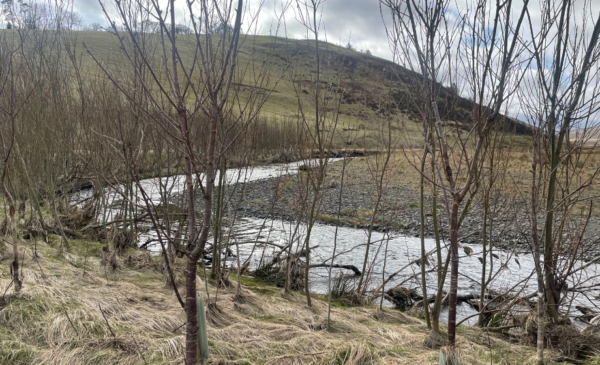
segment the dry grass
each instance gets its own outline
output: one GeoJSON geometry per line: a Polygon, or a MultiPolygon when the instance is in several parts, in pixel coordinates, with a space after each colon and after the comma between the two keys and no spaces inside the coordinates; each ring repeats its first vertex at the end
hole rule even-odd
{"type": "MultiPolygon", "coordinates": [[[[11,297],[0,310],[0,363],[85,364],[128,364],[143,363],[142,354],[148,363],[168,363],[183,356],[183,335],[172,331],[185,321],[185,316],[170,292],[162,288],[163,277],[157,270],[146,270],[136,271],[127,269],[111,272],[110,268],[101,265],[101,244],[81,241],[72,241],[73,249],[58,256],[55,248],[44,243],[38,243],[39,260],[32,259],[32,244],[23,244],[26,252],[23,272],[25,288],[20,295],[11,297]],[[84,265],[87,272],[83,276],[84,265]],[[85,250],[89,256],[85,259],[85,250]]],[[[3,294],[10,283],[6,264],[0,270],[0,290],[3,294]]]]}
{"type": "MultiPolygon", "coordinates": [[[[26,252],[23,272],[25,288],[19,296],[12,295],[7,264],[0,266],[0,294],[7,292],[0,302],[0,364],[183,364],[185,316],[172,292],[164,287],[165,280],[156,258],[138,251],[128,250],[119,260],[123,269],[114,271],[101,265],[102,243],[72,241],[72,251],[57,255],[58,242],[52,244],[38,243],[39,264],[32,257],[33,243],[25,242],[22,246],[26,252]]],[[[211,364],[436,364],[439,350],[430,349],[423,344],[428,332],[422,321],[388,309],[381,313],[373,306],[347,308],[333,307],[331,327],[327,328],[327,305],[323,298],[315,297],[313,308],[306,307],[302,294],[282,296],[280,289],[251,278],[242,277],[245,299],[243,303],[234,302],[235,288],[217,290],[209,285],[211,301],[216,297],[216,307],[210,309],[208,315],[211,364]]],[[[534,359],[534,348],[511,344],[500,339],[484,336],[480,330],[474,328],[460,329],[458,344],[466,364],[504,364],[525,364],[527,359],[534,359]]],[[[204,291],[205,283],[199,278],[198,291],[204,291]]],[[[181,262],[175,262],[176,269],[181,271],[181,262]]]]}
{"type": "MultiPolygon", "coordinates": [[[[420,168],[420,158],[423,150],[417,149],[403,151],[399,149],[393,152],[386,174],[386,187],[392,188],[411,190],[413,195],[417,198],[420,181],[420,175],[417,169],[420,168]]],[[[510,149],[503,158],[508,158],[506,181],[502,188],[504,194],[527,202],[530,197],[531,175],[531,149],[518,147],[510,149]]],[[[363,158],[355,158],[345,169],[345,185],[349,188],[356,185],[365,191],[374,191],[374,174],[379,162],[380,170],[384,156],[371,155],[363,158]]],[[[577,176],[573,177],[573,186],[578,186],[591,177],[600,164],[600,148],[581,151],[581,156],[573,158],[572,163],[577,165],[577,176]]],[[[572,214],[586,214],[590,200],[596,200],[600,193],[600,185],[596,181],[587,187],[579,197],[579,202],[572,214]]],[[[331,165],[330,177],[338,180],[341,173],[341,163],[331,165]]],[[[594,203],[592,215],[600,218],[600,205],[594,203]]],[[[403,203],[410,208],[418,208],[418,202],[403,201],[403,203]]],[[[527,137],[523,136],[513,137],[518,143],[525,144],[527,137]]],[[[464,169],[459,177],[464,178],[464,169]]],[[[430,194],[428,189],[425,194],[430,194]]]]}

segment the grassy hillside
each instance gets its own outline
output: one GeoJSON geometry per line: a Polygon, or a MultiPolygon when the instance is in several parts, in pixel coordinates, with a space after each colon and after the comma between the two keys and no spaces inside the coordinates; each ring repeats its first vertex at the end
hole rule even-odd
{"type": "MultiPolygon", "coordinates": [[[[242,95],[255,85],[253,78],[260,69],[266,72],[268,81],[259,86],[265,90],[271,89],[277,80],[283,76],[263,109],[263,114],[281,117],[290,114],[296,114],[298,109],[297,95],[312,101],[310,81],[314,72],[314,45],[304,40],[296,40],[265,36],[246,36],[241,41],[241,48],[239,56],[239,70],[235,86],[242,95]]],[[[381,113],[387,105],[388,84],[385,80],[390,77],[389,71],[393,64],[388,61],[327,43],[323,43],[321,53],[323,64],[322,81],[339,85],[339,91],[342,100],[341,111],[341,124],[357,127],[372,123],[381,118],[381,113]]],[[[115,38],[106,32],[76,32],[74,35],[79,46],[84,43],[107,64],[122,71],[124,66],[122,57],[114,53],[119,48],[115,38]]],[[[193,56],[191,44],[195,39],[190,35],[179,35],[179,51],[184,62],[192,63],[193,56]]],[[[97,73],[97,68],[90,56],[85,56],[82,60],[89,73],[97,73]]],[[[148,42],[157,41],[156,36],[148,35],[148,42]]],[[[215,44],[219,41],[219,37],[215,37],[215,44]]]]}
{"type": "MultiPolygon", "coordinates": [[[[422,138],[420,134],[421,122],[417,114],[414,97],[407,86],[415,82],[418,75],[389,61],[324,42],[321,45],[322,83],[328,86],[328,100],[341,100],[338,124],[344,140],[350,140],[354,147],[369,148],[377,141],[379,132],[391,114],[394,120],[395,130],[402,130],[403,145],[419,144],[422,138]]],[[[266,36],[245,36],[242,40],[234,89],[243,101],[253,89],[263,94],[279,81],[262,110],[262,115],[279,119],[298,114],[298,98],[302,100],[306,113],[310,115],[314,98],[315,58],[313,41],[288,39],[266,36]],[[262,84],[256,85],[255,80],[258,72],[263,72],[266,76],[262,84]]],[[[69,39],[88,78],[105,76],[85,50],[83,44],[87,46],[108,71],[116,75],[131,74],[132,68],[122,53],[116,38],[106,32],[81,31],[72,33],[69,39]]],[[[457,123],[460,129],[467,130],[470,125],[471,102],[453,93],[450,89],[442,88],[440,96],[440,110],[451,126],[457,123]]],[[[193,35],[179,35],[179,51],[184,65],[191,65],[195,56],[192,50],[195,39],[193,35]]],[[[154,55],[156,62],[161,54],[158,35],[144,35],[144,42],[149,54],[154,55]]],[[[528,130],[521,122],[511,121],[512,129],[520,134],[528,130]]],[[[217,45],[220,39],[217,35],[212,42],[217,45]]]]}

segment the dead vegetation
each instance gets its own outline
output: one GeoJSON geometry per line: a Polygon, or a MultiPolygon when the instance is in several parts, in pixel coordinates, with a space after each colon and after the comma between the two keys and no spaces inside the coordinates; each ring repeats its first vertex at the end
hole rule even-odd
{"type": "MultiPolygon", "coordinates": [[[[589,358],[600,353],[600,336],[589,330],[581,331],[567,320],[563,320],[562,324],[551,322],[545,324],[544,329],[544,339],[545,347],[553,350],[561,355],[565,359],[575,360],[589,358]]],[[[519,331],[510,332],[514,337],[519,338],[522,343],[535,346],[537,341],[538,329],[537,314],[533,312],[532,313],[513,316],[508,317],[503,324],[507,327],[514,326],[518,326],[519,331]]]]}
{"type": "MultiPolygon", "coordinates": [[[[71,240],[71,250],[55,254],[60,244],[58,236],[50,236],[50,244],[38,244],[39,259],[32,258],[33,242],[22,244],[25,252],[22,273],[24,286],[20,295],[10,294],[10,274],[4,265],[0,271],[0,336],[0,364],[183,364],[185,316],[171,289],[165,288],[165,276],[159,258],[138,250],[125,250],[116,259],[122,267],[114,271],[102,265],[103,243],[71,240]]],[[[307,307],[302,296],[293,292],[283,297],[279,289],[260,280],[242,276],[244,300],[236,300],[237,288],[217,289],[210,284],[207,317],[211,357],[208,364],[437,364],[438,351],[426,345],[428,332],[423,322],[394,310],[379,311],[375,306],[339,307],[340,303],[332,309],[332,323],[327,329],[327,305],[325,300],[315,300],[312,308],[307,307]]],[[[482,330],[469,327],[464,337],[460,336],[457,344],[463,351],[463,359],[469,364],[523,364],[534,357],[534,348],[509,343],[494,337],[489,344],[483,341],[482,330]]],[[[206,296],[204,279],[198,276],[198,290],[206,296]]],[[[173,265],[183,265],[176,259],[173,265]]]]}

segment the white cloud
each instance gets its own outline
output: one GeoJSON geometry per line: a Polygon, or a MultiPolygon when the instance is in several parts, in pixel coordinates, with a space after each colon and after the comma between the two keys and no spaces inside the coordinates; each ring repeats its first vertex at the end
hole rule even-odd
{"type": "MultiPolygon", "coordinates": [[[[322,38],[326,38],[330,42],[344,45],[350,42],[358,50],[369,49],[374,55],[391,60],[392,54],[389,48],[384,25],[382,19],[378,0],[326,0],[322,6],[322,38]]],[[[281,14],[282,0],[251,0],[246,2],[246,27],[250,21],[250,17],[260,9],[258,20],[252,29],[263,35],[274,33],[277,25],[277,17],[281,14]]],[[[97,0],[74,0],[74,10],[81,14],[85,24],[96,23],[107,24],[97,0]]],[[[280,27],[278,35],[283,36],[287,33],[288,37],[297,39],[306,37],[306,31],[295,17],[295,2],[287,10],[285,17],[285,29],[280,27]]],[[[176,0],[177,14],[182,18],[185,3],[181,0],[176,0]]],[[[384,17],[390,16],[384,11],[384,17]]]]}

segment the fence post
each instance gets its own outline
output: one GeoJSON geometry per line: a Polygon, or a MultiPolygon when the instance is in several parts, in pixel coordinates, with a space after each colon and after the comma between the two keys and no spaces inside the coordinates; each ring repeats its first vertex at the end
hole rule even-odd
{"type": "Polygon", "coordinates": [[[197,307],[198,329],[198,341],[199,359],[205,360],[209,358],[209,350],[207,333],[206,318],[204,306],[204,299],[201,293],[197,301],[197,307]]]}

